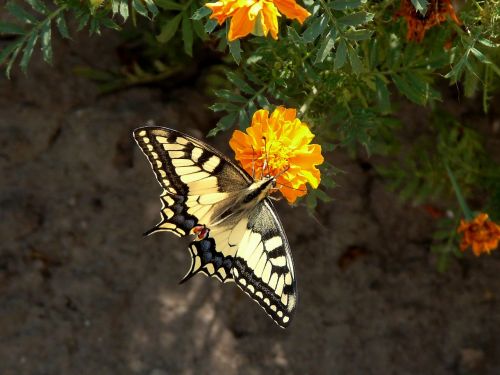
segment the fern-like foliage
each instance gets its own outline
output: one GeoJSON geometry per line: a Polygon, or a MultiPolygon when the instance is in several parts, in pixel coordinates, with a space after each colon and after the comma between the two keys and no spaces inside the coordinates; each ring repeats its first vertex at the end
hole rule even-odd
{"type": "Polygon", "coordinates": [[[7,22],[0,22],[0,33],[5,34],[11,34],[16,36],[15,40],[7,46],[3,48],[0,54],[0,64],[6,62],[6,73],[9,78],[11,70],[16,60],[20,58],[19,64],[22,70],[26,72],[30,60],[37,43],[39,43],[42,51],[43,59],[51,64],[52,60],[52,30],[54,22],[60,34],[65,38],[69,38],[69,35],[65,19],[64,14],[67,9],[67,4],[58,5],[55,9],[50,9],[46,4],[39,0],[29,0],[23,5],[14,1],[7,2],[6,9],[9,13],[17,22],[13,23],[7,22]],[[30,9],[26,9],[25,5],[28,5],[30,9]]]}
{"type": "Polygon", "coordinates": [[[120,31],[120,27],[113,17],[119,14],[125,22],[131,15],[137,14],[150,18],[156,16],[159,12],[153,0],[93,0],[86,2],[75,0],[59,0],[51,4],[42,0],[9,0],[5,8],[14,22],[0,22],[0,34],[13,35],[15,39],[0,51],[0,65],[6,64],[6,77],[10,77],[12,68],[17,61],[23,72],[26,72],[34,50],[39,46],[42,52],[43,59],[49,63],[53,63],[52,42],[53,30],[57,29],[58,33],[64,38],[71,39],[65,19],[69,16],[77,21],[77,32],[87,27],[90,34],[99,34],[102,27],[120,31]]]}

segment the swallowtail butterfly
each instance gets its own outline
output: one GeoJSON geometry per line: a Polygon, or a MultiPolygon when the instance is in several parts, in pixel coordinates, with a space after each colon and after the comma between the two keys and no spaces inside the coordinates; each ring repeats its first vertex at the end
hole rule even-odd
{"type": "Polygon", "coordinates": [[[263,308],[278,325],[284,328],[289,325],[297,303],[297,292],[290,247],[280,221],[268,196],[276,184],[276,176],[264,176],[260,179],[255,180],[227,157],[205,143],[175,130],[158,127],[143,127],[135,130],[133,134],[136,141],[148,159],[163,190],[160,198],[162,203],[161,221],[146,234],[167,230],[179,236],[195,235],[189,247],[192,260],[191,268],[181,282],[186,281],[198,272],[214,277],[223,282],[234,282],[263,308]]]}

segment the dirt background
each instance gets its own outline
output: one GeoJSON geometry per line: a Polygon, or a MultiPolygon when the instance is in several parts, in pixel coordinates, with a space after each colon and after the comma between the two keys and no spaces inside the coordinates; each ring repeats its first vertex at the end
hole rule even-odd
{"type": "MultiPolygon", "coordinates": [[[[145,238],[140,234],[159,221],[159,188],[146,160],[132,140],[131,130],[146,123],[171,126],[200,138],[216,121],[205,108],[209,103],[196,82],[173,89],[136,88],[101,97],[93,83],[72,73],[75,66],[88,63],[104,67],[116,64],[115,46],[119,42],[111,37],[89,38],[81,34],[76,42],[56,42],[54,68],[39,62],[39,56],[35,56],[27,77],[16,71],[12,80],[0,79],[0,375],[100,374],[186,375],[195,374],[373,374],[500,375],[499,253],[477,259],[469,255],[461,262],[453,262],[447,274],[435,272],[435,257],[429,252],[433,220],[422,208],[401,204],[394,193],[389,192],[368,163],[352,160],[340,150],[330,155],[332,163],[347,172],[336,177],[339,187],[332,191],[334,202],[319,206],[317,220],[307,215],[305,208],[291,208],[282,203],[277,206],[292,247],[299,289],[299,305],[292,325],[286,331],[277,327],[262,310],[234,285],[223,285],[199,275],[186,284],[177,285],[190,263],[185,240],[164,233],[145,238]],[[364,254],[342,267],[338,264],[345,253],[364,254]]],[[[417,111],[405,109],[407,124],[425,120],[417,111]]],[[[228,153],[226,134],[210,142],[228,153]]]]}

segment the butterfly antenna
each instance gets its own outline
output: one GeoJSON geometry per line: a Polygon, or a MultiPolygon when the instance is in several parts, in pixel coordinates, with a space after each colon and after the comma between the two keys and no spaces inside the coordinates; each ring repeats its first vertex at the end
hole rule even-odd
{"type": "MultiPolygon", "coordinates": [[[[267,176],[271,175],[270,174],[270,167],[268,162],[267,164],[267,176]]],[[[272,145],[272,141],[269,145],[269,152],[270,152],[272,145]]],[[[268,155],[267,151],[266,149],[266,160],[268,155]]]]}
{"type": "Polygon", "coordinates": [[[303,192],[307,192],[307,189],[303,189],[295,188],[291,186],[280,183],[280,186],[295,190],[303,192]]]}
{"type": "Polygon", "coordinates": [[[264,163],[262,169],[261,180],[264,176],[264,172],[267,168],[268,164],[267,155],[267,141],[266,137],[262,137],[262,138],[264,142],[264,150],[265,156],[264,163]]]}
{"type": "Polygon", "coordinates": [[[256,180],[255,179],[255,151],[253,147],[253,145],[251,145],[252,151],[252,179],[256,180]]]}
{"type": "Polygon", "coordinates": [[[279,178],[282,175],[287,172],[290,167],[289,164],[287,167],[278,174],[275,177],[275,179],[279,178]]]}

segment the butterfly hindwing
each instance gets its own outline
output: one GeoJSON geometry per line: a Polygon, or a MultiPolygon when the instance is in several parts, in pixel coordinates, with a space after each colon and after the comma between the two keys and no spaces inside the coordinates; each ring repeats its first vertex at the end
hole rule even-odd
{"type": "Polygon", "coordinates": [[[208,276],[217,278],[222,282],[232,281],[232,277],[231,270],[233,266],[234,258],[230,255],[225,255],[221,252],[217,251],[215,239],[211,237],[207,237],[198,241],[194,241],[190,244],[189,249],[191,254],[192,260],[191,268],[186,275],[181,281],[181,283],[185,282],[197,273],[201,271],[208,276]]]}
{"type": "Polygon", "coordinates": [[[297,301],[297,292],[290,247],[281,224],[270,202],[266,199],[255,207],[249,217],[247,225],[234,259],[234,264],[232,272],[234,280],[240,288],[248,294],[263,307],[266,312],[274,319],[277,324],[283,327],[288,326],[294,312],[297,301]]]}

